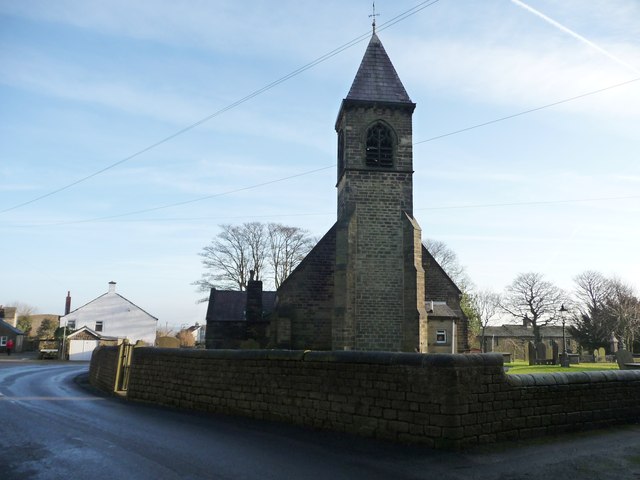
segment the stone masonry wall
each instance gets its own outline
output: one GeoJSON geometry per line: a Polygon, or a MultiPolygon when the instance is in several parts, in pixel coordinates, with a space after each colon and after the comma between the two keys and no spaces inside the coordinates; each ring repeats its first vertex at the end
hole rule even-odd
{"type": "Polygon", "coordinates": [[[91,385],[104,391],[111,392],[114,390],[118,361],[118,346],[111,347],[99,346],[93,352],[90,363],[89,379],[91,385]]]}
{"type": "MultiPolygon", "coordinates": [[[[242,351],[222,350],[174,350],[142,347],[135,350],[128,392],[128,399],[188,409],[272,420],[402,442],[425,444],[432,447],[456,448],[512,439],[522,439],[625,422],[636,422],[640,417],[640,371],[612,371],[540,375],[505,376],[500,354],[467,355],[366,352],[316,352],[265,350],[242,351]]],[[[100,377],[108,376],[114,357],[101,349],[91,362],[91,381],[96,386],[109,384],[100,377]]]]}
{"type": "Polygon", "coordinates": [[[468,321],[461,309],[460,302],[462,292],[459,289],[433,257],[423,245],[422,250],[422,260],[425,273],[426,282],[425,286],[426,292],[426,300],[443,301],[458,314],[459,319],[456,326],[456,331],[457,351],[462,353],[469,350],[469,342],[468,338],[469,332],[468,325],[468,321]]]}
{"type": "Polygon", "coordinates": [[[345,229],[337,235],[336,254],[336,285],[344,285],[344,294],[336,293],[336,316],[333,327],[334,349],[342,348],[371,351],[413,351],[419,347],[419,317],[416,291],[417,275],[415,262],[405,259],[414,252],[414,237],[405,237],[405,216],[412,217],[412,118],[413,104],[383,105],[370,102],[357,103],[346,101],[342,104],[336,127],[344,135],[344,170],[338,173],[338,224],[345,229]],[[385,123],[394,137],[393,165],[388,167],[366,165],[366,145],[368,129],[378,122],[385,123]],[[408,244],[404,243],[406,238],[412,241],[408,244]]]}
{"type": "Polygon", "coordinates": [[[334,315],[334,281],[335,259],[336,229],[334,225],[283,283],[278,290],[278,302],[271,328],[272,344],[278,348],[297,349],[331,349],[332,342],[331,333],[332,319],[334,315]],[[277,319],[288,319],[289,335],[283,335],[282,328],[283,322],[277,319]]]}

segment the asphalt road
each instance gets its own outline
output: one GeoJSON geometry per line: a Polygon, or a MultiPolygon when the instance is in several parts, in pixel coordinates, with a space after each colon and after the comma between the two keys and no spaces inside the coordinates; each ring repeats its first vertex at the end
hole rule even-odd
{"type": "Polygon", "coordinates": [[[640,480],[640,426],[636,425],[604,431],[525,443],[493,445],[465,452],[446,452],[386,443],[328,432],[320,432],[284,425],[239,418],[198,414],[133,403],[99,394],[86,385],[87,364],[40,361],[9,361],[3,358],[0,362],[0,480],[24,479],[45,480],[66,479],[337,479],[539,479],[562,478],[640,480]]]}

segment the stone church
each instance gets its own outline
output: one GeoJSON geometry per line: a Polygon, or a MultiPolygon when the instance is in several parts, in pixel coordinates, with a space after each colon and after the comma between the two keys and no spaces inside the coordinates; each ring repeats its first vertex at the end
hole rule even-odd
{"type": "Polygon", "coordinates": [[[207,315],[207,348],[240,348],[249,344],[269,348],[427,352],[457,353],[468,350],[467,321],[460,308],[461,292],[421,243],[421,228],[413,215],[413,177],[412,116],[415,108],[378,37],[374,31],[347,97],[342,101],[335,126],[337,134],[337,221],[276,292],[262,292],[260,280],[250,280],[246,293],[212,290],[207,315]]]}

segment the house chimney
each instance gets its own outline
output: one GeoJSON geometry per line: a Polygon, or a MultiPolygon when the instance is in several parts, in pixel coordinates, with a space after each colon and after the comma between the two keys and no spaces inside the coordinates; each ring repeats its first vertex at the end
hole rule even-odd
{"type": "Polygon", "coordinates": [[[66,315],[70,313],[71,305],[71,301],[70,292],[69,290],[65,301],[65,307],[64,314],[66,315]]]}
{"type": "Polygon", "coordinates": [[[258,280],[254,280],[254,273],[253,269],[250,273],[250,279],[247,284],[246,309],[246,320],[249,322],[254,322],[262,320],[262,312],[263,308],[262,299],[262,281],[258,280]]]}
{"type": "Polygon", "coordinates": [[[115,293],[116,287],[116,282],[112,281],[110,281],[108,285],[109,285],[108,293],[115,293]]]}

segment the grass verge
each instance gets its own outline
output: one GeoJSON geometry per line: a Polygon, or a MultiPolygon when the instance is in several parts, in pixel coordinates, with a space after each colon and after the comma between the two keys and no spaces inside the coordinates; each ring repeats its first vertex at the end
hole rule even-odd
{"type": "Polygon", "coordinates": [[[618,369],[617,363],[592,363],[574,364],[567,368],[564,368],[559,365],[548,365],[530,366],[524,362],[512,362],[504,365],[508,368],[507,374],[525,374],[548,373],[571,372],[596,371],[618,369]]]}

